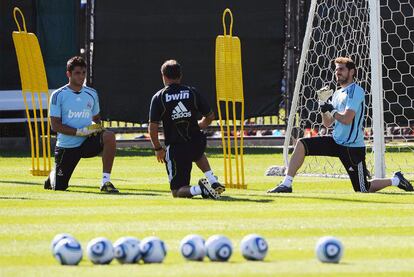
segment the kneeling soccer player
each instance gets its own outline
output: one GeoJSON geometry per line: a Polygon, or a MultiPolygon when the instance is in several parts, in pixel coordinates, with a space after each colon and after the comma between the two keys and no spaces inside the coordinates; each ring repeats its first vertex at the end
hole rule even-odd
{"type": "Polygon", "coordinates": [[[161,66],[161,74],[165,87],[156,93],[152,98],[149,117],[149,131],[152,143],[158,162],[165,163],[170,185],[171,192],[174,197],[184,197],[189,198],[200,194],[204,198],[218,199],[220,195],[226,188],[218,182],[211,169],[207,158],[204,153],[206,146],[206,135],[199,129],[204,129],[208,127],[214,118],[214,114],[206,100],[199,94],[195,88],[187,86],[181,84],[182,73],[180,64],[174,60],[168,60],[161,66]],[[190,186],[191,171],[193,161],[202,170],[206,177],[200,180],[198,185],[190,186]],[[158,126],[161,121],[163,125],[166,149],[162,147],[159,141],[158,126]],[[201,120],[197,120],[201,113],[201,120]]]}
{"type": "Polygon", "coordinates": [[[325,127],[329,127],[334,124],[333,136],[326,136],[306,138],[299,139],[296,145],[289,164],[285,178],[279,185],[272,189],[268,190],[268,193],[288,193],[292,192],[292,183],[297,171],[303,163],[305,156],[325,156],[338,157],[345,168],[351,180],[354,190],[358,192],[375,192],[389,186],[395,186],[406,191],[413,191],[413,187],[401,172],[396,172],[392,178],[384,179],[373,179],[368,181],[369,174],[366,167],[365,156],[364,130],[363,119],[365,111],[365,93],[363,89],[353,81],[356,74],[356,67],[354,62],[350,58],[342,57],[338,57],[335,61],[335,76],[338,83],[341,88],[334,93],[332,97],[332,103],[325,102],[327,97],[323,96],[326,91],[318,90],[318,96],[321,102],[320,106],[322,114],[322,122],[325,127]]]}
{"type": "Polygon", "coordinates": [[[100,124],[98,93],[93,89],[83,85],[86,77],[86,63],[82,57],[72,57],[67,63],[67,69],[66,74],[69,80],[68,84],[53,92],[50,99],[50,108],[49,113],[52,129],[57,132],[57,141],[55,149],[55,167],[44,184],[44,189],[65,190],[69,187],[69,181],[76,166],[81,158],[87,158],[96,156],[102,153],[103,173],[102,183],[99,189],[103,192],[112,193],[119,193],[110,180],[110,175],[116,151],[116,142],[114,133],[103,129],[100,124]]]}

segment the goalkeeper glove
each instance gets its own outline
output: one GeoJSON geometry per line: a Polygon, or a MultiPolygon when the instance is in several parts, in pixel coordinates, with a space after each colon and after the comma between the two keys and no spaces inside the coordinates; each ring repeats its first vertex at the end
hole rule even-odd
{"type": "Polygon", "coordinates": [[[320,104],[321,111],[322,113],[326,113],[329,112],[333,118],[334,115],[337,111],[333,106],[331,103],[322,103],[324,104],[320,104]]]}
{"type": "Polygon", "coordinates": [[[333,92],[333,90],[328,87],[330,86],[326,86],[316,91],[319,100],[325,102],[332,96],[333,92]]]}
{"type": "Polygon", "coordinates": [[[101,125],[99,124],[92,124],[92,125],[82,128],[77,129],[76,132],[76,136],[89,136],[93,134],[101,132],[103,129],[101,125]]]}

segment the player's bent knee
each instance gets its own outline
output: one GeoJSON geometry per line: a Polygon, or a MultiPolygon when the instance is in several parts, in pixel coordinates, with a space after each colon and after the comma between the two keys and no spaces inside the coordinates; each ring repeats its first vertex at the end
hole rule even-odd
{"type": "Polygon", "coordinates": [[[295,146],[294,152],[295,151],[299,151],[304,153],[305,151],[305,146],[303,141],[301,140],[304,138],[300,138],[297,142],[295,146]]]}

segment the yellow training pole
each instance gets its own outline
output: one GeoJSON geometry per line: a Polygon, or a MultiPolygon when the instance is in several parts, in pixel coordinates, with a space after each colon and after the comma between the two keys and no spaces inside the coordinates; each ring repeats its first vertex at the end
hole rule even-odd
{"type": "Polygon", "coordinates": [[[220,105],[220,101],[218,99],[217,101],[217,106],[219,118],[219,123],[220,127],[221,137],[223,148],[224,167],[224,181],[226,185],[228,183],[227,164],[227,152],[224,134],[223,120],[222,117],[220,105]]]}
{"type": "Polygon", "coordinates": [[[37,38],[33,33],[27,33],[24,15],[19,8],[15,7],[13,11],[14,19],[17,25],[18,31],[14,31],[12,35],[16,51],[22,86],[22,90],[29,130],[31,148],[32,164],[31,174],[36,175],[40,175],[44,176],[48,175],[51,170],[50,132],[50,118],[46,120],[47,127],[45,129],[45,117],[43,113],[42,93],[46,93],[48,101],[49,98],[46,75],[40,48],[37,38]],[[27,98],[28,92],[31,97],[31,105],[33,116],[33,121],[32,119],[27,98]],[[39,135],[41,138],[43,167],[40,166],[40,146],[39,135]],[[20,15],[23,25],[23,31],[17,18],[18,13],[20,15]],[[36,112],[39,107],[39,118],[36,112]],[[32,121],[34,126],[34,131],[33,133],[32,121]],[[40,130],[41,136],[39,133],[39,123],[40,125],[40,130]]]}
{"type": "Polygon", "coordinates": [[[51,170],[50,163],[51,156],[50,151],[50,127],[46,119],[46,123],[49,129],[49,133],[46,135],[45,126],[45,117],[43,114],[42,94],[43,92],[48,100],[48,90],[47,79],[42,56],[39,44],[37,38],[34,34],[30,33],[28,35],[32,57],[32,65],[34,74],[32,80],[34,80],[33,87],[33,91],[37,93],[39,104],[40,125],[41,129],[42,137],[41,135],[42,143],[43,165],[43,170],[39,170],[39,175],[48,175],[51,170]]]}
{"type": "MultiPolygon", "coordinates": [[[[242,107],[241,125],[244,124],[244,104],[242,78],[241,63],[241,51],[240,40],[236,37],[232,37],[233,17],[231,12],[228,8],[224,10],[222,18],[223,28],[224,34],[216,37],[216,82],[217,104],[221,127],[223,150],[224,165],[226,186],[237,188],[246,188],[244,181],[243,146],[242,147],[243,139],[239,141],[237,129],[237,103],[241,103],[242,107]],[[222,124],[222,115],[220,103],[222,101],[225,105],[225,119],[226,129],[222,124]],[[232,164],[233,156],[232,143],[234,147],[235,171],[236,179],[234,184],[233,180],[233,169],[232,164]],[[227,34],[225,19],[228,14],[230,18],[229,34],[227,34]],[[233,128],[229,127],[232,123],[233,128]],[[231,105],[231,112],[229,106],[231,105]],[[230,123],[230,116],[232,119],[230,123]],[[231,133],[232,129],[233,135],[231,133]]],[[[241,130],[244,130],[242,126],[241,130]]]]}
{"type": "Polygon", "coordinates": [[[241,119],[240,124],[241,122],[240,135],[240,147],[241,167],[241,173],[242,187],[243,189],[247,189],[247,185],[245,184],[244,173],[244,102],[243,100],[241,107],[241,119]]]}
{"type": "Polygon", "coordinates": [[[28,66],[28,62],[24,52],[24,44],[23,39],[24,33],[27,33],[26,25],[24,17],[19,9],[15,8],[13,12],[14,17],[18,30],[17,32],[13,32],[12,36],[14,43],[18,62],[21,80],[23,98],[25,106],[25,110],[28,124],[31,148],[31,157],[32,167],[31,172],[34,172],[35,168],[35,158],[33,136],[33,131],[31,123],[31,116],[28,107],[27,97],[26,92],[29,92],[29,87],[30,79],[29,81],[30,76],[28,66]],[[23,26],[23,31],[17,19],[17,12],[19,12],[22,20],[23,26]]]}

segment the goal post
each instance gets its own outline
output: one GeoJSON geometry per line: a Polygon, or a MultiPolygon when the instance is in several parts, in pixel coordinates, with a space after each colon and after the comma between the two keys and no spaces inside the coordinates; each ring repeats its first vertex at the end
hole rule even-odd
{"type": "MultiPolygon", "coordinates": [[[[315,91],[327,85],[335,91],[338,87],[335,80],[333,60],[339,56],[347,56],[353,59],[357,68],[355,82],[361,86],[366,92],[365,105],[365,137],[367,148],[367,167],[373,176],[380,178],[402,169],[410,178],[414,177],[414,164],[412,160],[414,152],[414,4],[408,0],[312,0],[309,11],[308,19],[289,117],[283,149],[284,167],[270,167],[266,175],[283,175],[283,168],[288,166],[289,156],[297,140],[302,137],[318,136],[331,133],[332,129],[323,127],[315,91]]],[[[324,157],[308,157],[298,174],[331,177],[343,177],[348,175],[336,158],[324,157]]]]}
{"type": "Polygon", "coordinates": [[[385,165],[385,150],[384,131],[383,104],[382,71],[381,38],[380,15],[380,6],[378,0],[369,0],[370,19],[369,22],[370,45],[371,77],[372,108],[373,116],[373,134],[374,138],[373,142],[374,164],[374,174],[376,178],[383,178],[386,176],[385,165]]]}

